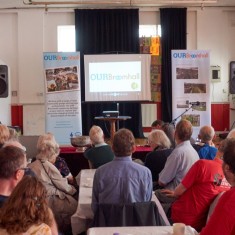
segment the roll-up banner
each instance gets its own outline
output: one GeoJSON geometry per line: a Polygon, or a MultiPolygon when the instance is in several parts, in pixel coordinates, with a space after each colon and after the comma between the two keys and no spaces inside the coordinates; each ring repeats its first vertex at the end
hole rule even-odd
{"type": "Polygon", "coordinates": [[[193,138],[197,138],[200,128],[205,125],[211,125],[211,111],[210,88],[210,52],[206,50],[172,50],[172,111],[173,119],[172,121],[176,123],[182,118],[189,120],[192,124],[194,129],[193,134],[193,138]]]}
{"type": "Polygon", "coordinates": [[[46,102],[46,132],[52,132],[60,145],[65,145],[70,144],[70,136],[75,134],[77,135],[82,134],[81,104],[80,76],[80,52],[65,52],[61,53],[45,52],[43,55],[44,62],[44,66],[46,102]]]}

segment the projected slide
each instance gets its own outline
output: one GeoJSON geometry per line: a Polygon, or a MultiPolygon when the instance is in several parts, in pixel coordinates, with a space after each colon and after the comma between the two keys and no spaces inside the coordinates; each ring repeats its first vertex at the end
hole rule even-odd
{"type": "Polygon", "coordinates": [[[106,54],[104,55],[84,55],[85,75],[85,101],[90,101],[94,102],[103,101],[144,101],[151,100],[150,81],[150,63],[151,57],[147,54],[106,54]]]}
{"type": "Polygon", "coordinates": [[[135,61],[131,62],[119,62],[97,63],[89,63],[89,74],[90,92],[121,92],[125,91],[128,92],[137,91],[141,91],[141,61],[135,61]]]}

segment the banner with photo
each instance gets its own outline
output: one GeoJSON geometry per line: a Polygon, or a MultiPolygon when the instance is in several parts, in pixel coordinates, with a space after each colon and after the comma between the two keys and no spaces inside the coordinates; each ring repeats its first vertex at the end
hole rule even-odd
{"type": "Polygon", "coordinates": [[[189,120],[192,124],[194,128],[193,134],[193,138],[196,139],[198,135],[200,128],[205,125],[211,125],[211,111],[210,88],[210,52],[206,50],[172,50],[172,94],[172,108],[173,122],[178,122],[181,118],[189,120]]]}
{"type": "Polygon", "coordinates": [[[50,132],[54,134],[56,139],[60,145],[65,145],[70,144],[70,139],[71,135],[82,135],[81,103],[80,78],[80,52],[65,52],[61,53],[45,52],[43,55],[44,63],[44,67],[46,98],[46,132],[50,132]]]}

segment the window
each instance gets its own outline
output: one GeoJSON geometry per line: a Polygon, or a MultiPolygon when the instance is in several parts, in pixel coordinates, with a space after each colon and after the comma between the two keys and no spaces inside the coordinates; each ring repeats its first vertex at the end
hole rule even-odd
{"type": "Polygon", "coordinates": [[[139,28],[139,37],[148,37],[161,36],[161,26],[159,25],[140,25],[139,28]]]}
{"type": "Polygon", "coordinates": [[[57,50],[59,52],[74,52],[76,51],[75,40],[75,26],[73,25],[68,25],[64,26],[58,26],[57,29],[57,41],[58,45],[57,50]]]}

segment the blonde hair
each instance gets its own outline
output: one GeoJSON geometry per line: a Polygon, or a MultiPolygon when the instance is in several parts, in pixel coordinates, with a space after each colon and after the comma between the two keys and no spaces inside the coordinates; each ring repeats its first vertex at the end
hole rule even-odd
{"type": "Polygon", "coordinates": [[[0,145],[3,145],[8,139],[9,141],[10,133],[9,128],[5,125],[1,124],[0,125],[0,145]]]}
{"type": "Polygon", "coordinates": [[[43,223],[47,224],[48,226],[52,226],[53,220],[53,215],[47,204],[47,194],[46,189],[40,181],[36,177],[30,176],[24,176],[22,180],[17,185],[8,199],[4,204],[0,211],[0,227],[5,229],[10,234],[17,234],[26,232],[31,226],[36,225],[43,223]]]}
{"type": "Polygon", "coordinates": [[[92,144],[100,144],[104,142],[104,135],[103,131],[99,126],[93,125],[90,130],[89,132],[89,136],[91,140],[92,144]]]}
{"type": "Polygon", "coordinates": [[[148,141],[153,143],[157,146],[161,147],[162,148],[170,148],[171,144],[170,140],[169,139],[165,133],[163,132],[165,131],[159,130],[154,130],[149,134],[148,139],[148,141]]]}
{"type": "Polygon", "coordinates": [[[56,141],[54,135],[51,133],[46,133],[46,134],[39,136],[38,142],[37,143],[37,147],[38,153],[36,157],[37,159],[42,160],[47,160],[51,162],[55,161],[55,160],[59,153],[60,152],[59,145],[56,141]]]}

